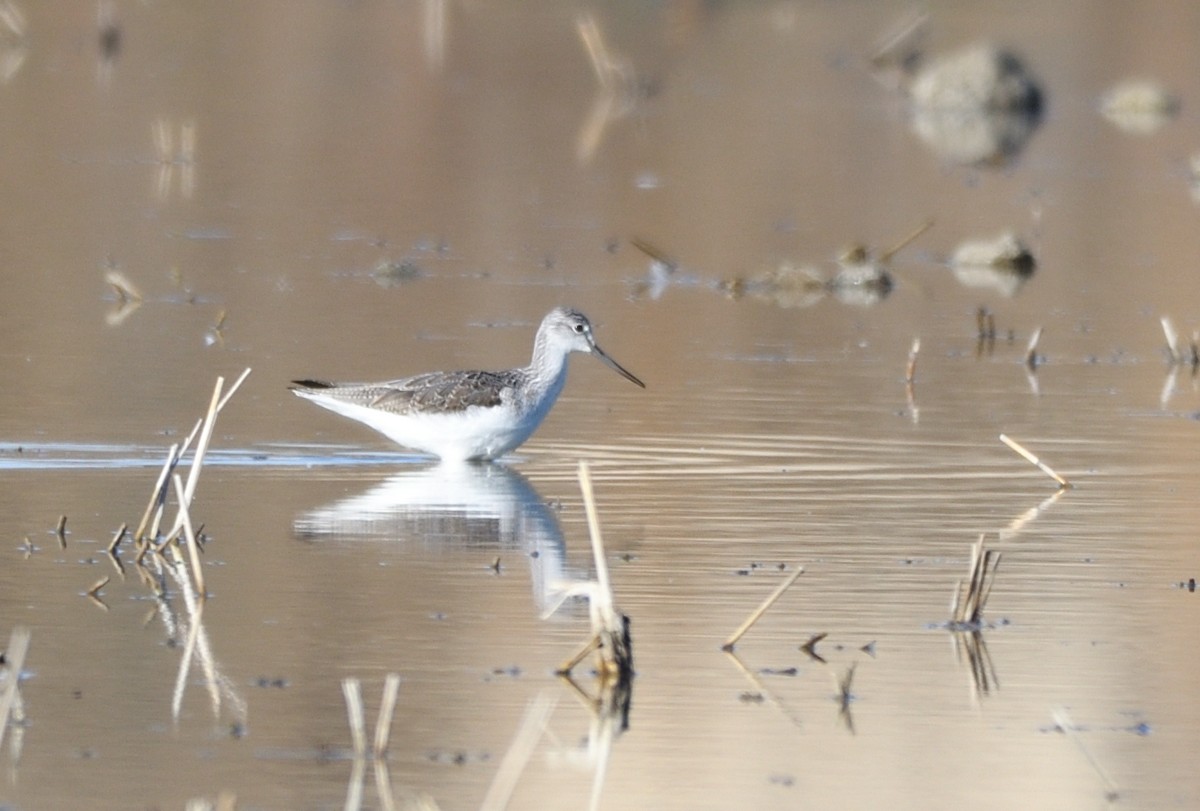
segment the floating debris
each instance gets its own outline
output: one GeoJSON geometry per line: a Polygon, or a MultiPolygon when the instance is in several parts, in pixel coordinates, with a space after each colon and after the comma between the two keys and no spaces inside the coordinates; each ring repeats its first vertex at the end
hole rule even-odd
{"type": "Polygon", "coordinates": [[[907,85],[912,111],[912,129],[940,158],[962,165],[1001,165],[1021,151],[1040,122],[1043,104],[1041,88],[1016,55],[989,44],[976,44],[959,51],[937,57],[915,71],[907,85]]]}
{"type": "Polygon", "coordinates": [[[1179,99],[1154,80],[1134,79],[1121,82],[1104,93],[1100,100],[1100,113],[1111,123],[1123,132],[1135,135],[1151,135],[1177,116],[1180,108],[1179,99]]]}
{"type": "Polygon", "coordinates": [[[950,258],[950,265],[955,277],[963,286],[971,288],[990,289],[1010,297],[1016,294],[1027,279],[1032,276],[1036,268],[1036,261],[1031,251],[1020,238],[1010,232],[1005,232],[992,240],[971,240],[961,243],[950,258]]]}
{"type": "Polygon", "coordinates": [[[835,297],[844,303],[862,306],[875,305],[890,293],[894,286],[892,278],[883,261],[874,259],[864,245],[856,244],[844,250],[837,260],[837,269],[828,282],[828,287],[835,297]]]}
{"type": "Polygon", "coordinates": [[[382,287],[389,288],[402,285],[420,278],[425,275],[423,271],[415,261],[406,258],[401,260],[385,260],[379,263],[371,273],[372,278],[382,287]]]}
{"type": "Polygon", "coordinates": [[[732,299],[737,300],[747,296],[762,300],[783,308],[802,308],[811,306],[825,297],[829,291],[826,281],[820,272],[813,266],[797,266],[790,263],[784,263],[755,277],[737,277],[720,281],[717,288],[732,299]]]}
{"type": "Polygon", "coordinates": [[[867,246],[856,243],[844,249],[836,259],[837,271],[827,280],[816,267],[784,263],[756,276],[722,280],[717,288],[736,300],[748,295],[786,308],[810,306],[830,294],[844,304],[870,306],[879,303],[890,293],[894,285],[888,265],[894,255],[932,227],[933,221],[928,219],[894,245],[875,257],[867,246]]]}

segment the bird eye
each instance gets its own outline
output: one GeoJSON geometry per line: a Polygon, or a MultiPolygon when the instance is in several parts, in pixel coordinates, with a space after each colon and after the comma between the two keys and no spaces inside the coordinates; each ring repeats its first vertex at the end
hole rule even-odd
{"type": "Polygon", "coordinates": [[[581,334],[585,332],[585,326],[582,324],[576,324],[574,327],[575,332],[581,334]]]}

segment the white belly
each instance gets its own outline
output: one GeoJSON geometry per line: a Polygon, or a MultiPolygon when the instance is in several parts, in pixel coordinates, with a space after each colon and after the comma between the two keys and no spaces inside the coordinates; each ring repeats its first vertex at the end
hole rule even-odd
{"type": "Polygon", "coordinates": [[[433,454],[446,460],[494,459],[512,450],[529,438],[548,412],[550,403],[541,408],[528,409],[522,414],[511,404],[489,407],[473,406],[463,411],[447,412],[429,412],[401,415],[321,397],[319,393],[296,392],[321,406],[373,428],[404,447],[433,454]]]}

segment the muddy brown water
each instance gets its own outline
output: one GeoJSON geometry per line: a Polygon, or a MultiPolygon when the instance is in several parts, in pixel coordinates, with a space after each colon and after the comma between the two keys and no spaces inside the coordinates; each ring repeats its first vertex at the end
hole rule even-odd
{"type": "MultiPolygon", "coordinates": [[[[33,631],[21,687],[25,720],[0,751],[0,808],[174,808],[228,791],[241,809],[341,809],[356,786],[340,680],[361,678],[371,723],[386,673],[402,677],[386,768],[394,807],[479,808],[530,703],[542,695],[555,706],[511,797],[510,808],[993,808],[1196,807],[1198,596],[1179,584],[1196,577],[1198,383],[1192,371],[1165,362],[1162,315],[1187,337],[1200,325],[1197,208],[1190,185],[1200,91],[1199,10],[1178,3],[931,4],[924,48],[937,55],[985,38],[1013,49],[1040,83],[1046,103],[1026,142],[1006,159],[965,166],[930,147],[902,100],[867,64],[879,38],[905,16],[904,4],[673,4],[611,8],[367,3],[113,4],[105,57],[95,7],[21,3],[25,32],[4,35],[0,108],[0,368],[0,637],[19,624],[33,631]],[[576,357],[564,396],[537,435],[504,464],[459,473],[436,467],[286,393],[291,377],[384,378],[433,369],[524,363],[540,315],[561,302],[587,311],[607,352],[648,383],[642,392],[590,359],[576,357]],[[216,377],[254,371],[222,415],[192,511],[211,539],[203,561],[210,596],[197,623],[177,586],[161,601],[131,572],[121,579],[102,552],[115,528],[139,518],[164,453],[202,413],[216,377]],[[632,618],[636,675],[628,719],[599,716],[552,672],[587,636],[587,608],[576,603],[543,620],[556,581],[589,576],[591,560],[575,467],[591,462],[618,606],[632,618]],[[839,250],[857,240],[881,251],[928,218],[936,224],[892,260],[893,291],[875,303],[760,284],[786,263],[832,275],[839,250]],[[941,628],[979,533],[1003,554],[979,649],[941,628]],[[1180,100],[1178,113],[1147,134],[1124,131],[1099,115],[1100,94],[1129,77],[1154,77],[1180,100]],[[1038,260],[1033,275],[955,274],[945,262],[959,243],[1017,233],[1038,260]],[[610,99],[594,77],[578,31],[585,13],[625,68],[610,99]],[[728,657],[719,645],[794,566],[807,572],[728,657]],[[997,440],[1002,431],[1024,443],[1075,483],[1065,492],[997,440]],[[125,308],[104,280],[119,271],[145,299],[125,308]],[[978,309],[993,313],[995,343],[977,342],[978,309]],[[848,714],[839,712],[837,680],[854,667],[848,714]],[[630,245],[636,236],[672,258],[664,268],[630,245]],[[1036,328],[1043,328],[1036,373],[1022,362],[1036,328]],[[910,397],[904,370],[915,337],[922,340],[910,397]],[[106,574],[102,608],[83,593],[106,574]],[[799,647],[822,632],[815,659],[799,647]],[[52,531],[68,515],[65,550],[52,531]]],[[[389,807],[368,766],[361,807],[389,807]]]]}

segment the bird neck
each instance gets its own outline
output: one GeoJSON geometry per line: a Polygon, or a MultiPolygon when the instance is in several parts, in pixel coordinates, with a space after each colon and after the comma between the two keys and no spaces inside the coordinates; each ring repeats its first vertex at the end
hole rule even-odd
{"type": "Polygon", "coordinates": [[[561,390],[566,374],[568,353],[556,346],[551,345],[550,341],[540,331],[535,341],[531,362],[526,371],[529,376],[533,389],[540,393],[549,390],[561,390]]]}

